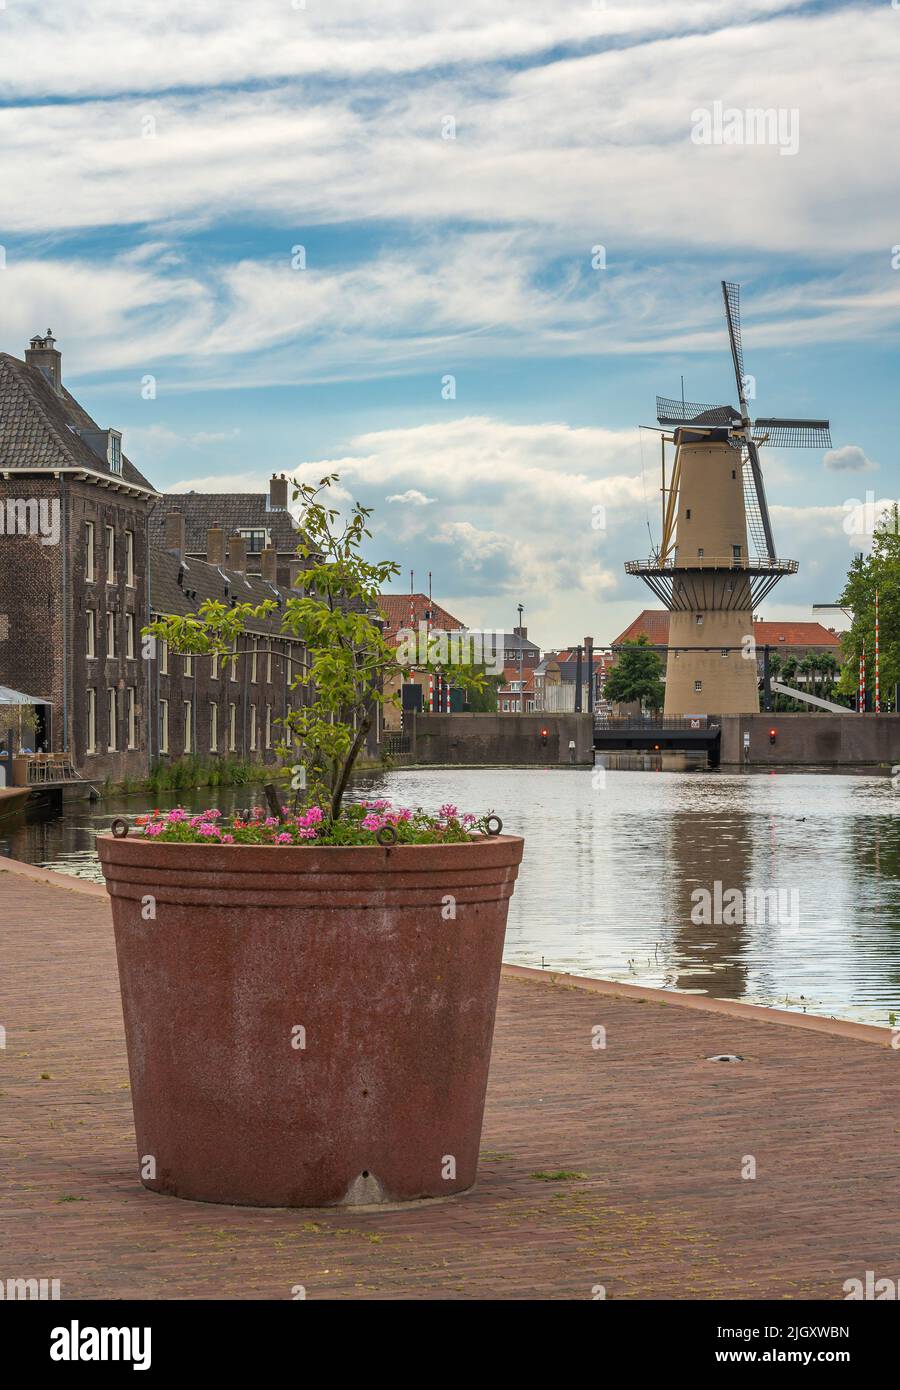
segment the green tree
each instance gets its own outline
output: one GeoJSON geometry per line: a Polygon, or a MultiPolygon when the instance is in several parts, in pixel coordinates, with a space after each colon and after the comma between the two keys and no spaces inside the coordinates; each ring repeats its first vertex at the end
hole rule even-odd
{"type": "Polygon", "coordinates": [[[883,699],[892,698],[895,686],[900,682],[900,509],[896,503],[883,512],[874,531],[870,555],[858,554],[852,561],[840,600],[841,604],[853,612],[852,624],[842,643],[844,661],[836,688],[838,693],[855,698],[858,692],[859,658],[865,643],[867,686],[874,691],[874,659],[875,595],[877,590],[879,602],[879,647],[880,683],[883,699]]]}
{"type": "MultiPolygon", "coordinates": [[[[400,572],[395,561],[368,562],[362,555],[363,547],[371,535],[367,522],[372,510],[354,502],[348,519],[342,523],[339,511],[328,503],[328,491],[340,478],[332,473],[315,485],[295,484],[292,497],[302,505],[297,553],[306,563],[303,596],[288,596],[280,613],[280,630],[304,643],[309,660],[293,679],[291,689],[304,688],[307,701],[280,721],[287,731],[279,750],[284,757],[301,761],[307,770],[308,799],[338,820],[351,773],[373,723],[378,704],[399,703],[399,695],[385,696],[384,685],[404,670],[395,650],[385,641],[378,617],[378,596],[388,580],[400,572]]],[[[251,620],[271,617],[278,605],[272,599],[257,605],[246,603],[229,608],[217,601],[205,601],[195,615],[162,617],[144,630],[181,652],[228,655],[251,620]]],[[[469,670],[444,666],[442,673],[465,689],[481,690],[483,678],[469,670]]]]}
{"type": "Polygon", "coordinates": [[[639,702],[654,710],[662,707],[664,697],[663,674],[662,662],[657,652],[650,647],[649,641],[645,634],[641,634],[636,640],[624,642],[618,653],[616,663],[606,680],[604,695],[608,701],[619,703],[639,702]]]}

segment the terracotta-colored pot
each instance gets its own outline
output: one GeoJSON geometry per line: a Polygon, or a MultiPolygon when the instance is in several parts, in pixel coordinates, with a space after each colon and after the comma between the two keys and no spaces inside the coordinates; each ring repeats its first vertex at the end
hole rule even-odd
{"type": "Polygon", "coordinates": [[[461,844],[382,847],[261,847],[163,843],[135,835],[97,838],[113,914],[141,1179],[149,1189],[183,1198],[244,1205],[310,1206],[396,1202],[463,1192],[475,1179],[507,913],[523,849],[522,838],[502,835],[461,844]]]}

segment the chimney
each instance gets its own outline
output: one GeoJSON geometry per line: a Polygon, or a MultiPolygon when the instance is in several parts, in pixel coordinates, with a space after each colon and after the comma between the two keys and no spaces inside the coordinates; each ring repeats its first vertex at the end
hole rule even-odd
{"type": "Polygon", "coordinates": [[[289,581],[291,589],[302,589],[304,585],[303,576],[305,566],[299,561],[291,561],[289,565],[289,581]]]}
{"type": "Polygon", "coordinates": [[[180,557],[184,554],[186,542],[185,537],[185,521],[184,514],[180,512],[168,512],[165,518],[165,547],[168,551],[176,553],[180,557]]]}
{"type": "Polygon", "coordinates": [[[246,541],[238,534],[234,534],[228,538],[228,562],[230,569],[243,574],[246,570],[247,546],[246,541]]]}
{"type": "Polygon", "coordinates": [[[513,635],[522,639],[527,640],[527,626],[517,626],[513,628],[513,635]]]}
{"type": "Polygon", "coordinates": [[[207,563],[222,566],[225,562],[225,533],[219,522],[207,531],[207,563]]]}
{"type": "Polygon", "coordinates": [[[277,551],[272,547],[266,547],[260,553],[261,577],[274,586],[277,584],[277,551]]]}
{"type": "Polygon", "coordinates": [[[273,473],[269,486],[269,510],[276,510],[283,511],[288,509],[288,481],[284,474],[278,476],[273,473]]]}
{"type": "Polygon", "coordinates": [[[52,334],[52,330],[48,329],[45,338],[37,335],[30,340],[29,348],[25,351],[25,360],[27,365],[38,368],[50,383],[57,394],[62,393],[61,365],[61,354],[55,347],[55,340],[52,334]]]}

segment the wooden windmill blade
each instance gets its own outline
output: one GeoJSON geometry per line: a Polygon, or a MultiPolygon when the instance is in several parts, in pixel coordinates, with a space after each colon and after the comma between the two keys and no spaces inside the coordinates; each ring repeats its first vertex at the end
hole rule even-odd
{"type": "Polygon", "coordinates": [[[722,281],[722,290],[731,351],[739,402],[744,423],[749,424],[749,418],[744,381],[745,377],[740,316],[740,287],[737,283],[722,281]]]}
{"type": "Polygon", "coordinates": [[[749,468],[752,491],[745,487],[745,508],[748,526],[758,550],[762,554],[764,550],[770,560],[776,560],[776,553],[756,440],[750,438],[747,442],[747,460],[744,468],[749,468]]]}
{"type": "Polygon", "coordinates": [[[758,417],[753,425],[752,436],[756,444],[767,443],[779,446],[795,448],[831,448],[830,422],[825,420],[791,419],[772,417],[758,417]]]}

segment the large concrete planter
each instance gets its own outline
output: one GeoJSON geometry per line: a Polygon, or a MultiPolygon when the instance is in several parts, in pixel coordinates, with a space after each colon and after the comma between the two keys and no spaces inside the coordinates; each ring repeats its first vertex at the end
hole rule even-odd
{"type": "Polygon", "coordinates": [[[524,846],[521,838],[501,835],[465,844],[344,848],[168,844],[135,836],[97,839],[112,905],[141,1179],[153,1191],[196,1200],[249,1205],[308,1206],[394,1202],[461,1193],[474,1184],[508,907],[524,846]]]}

